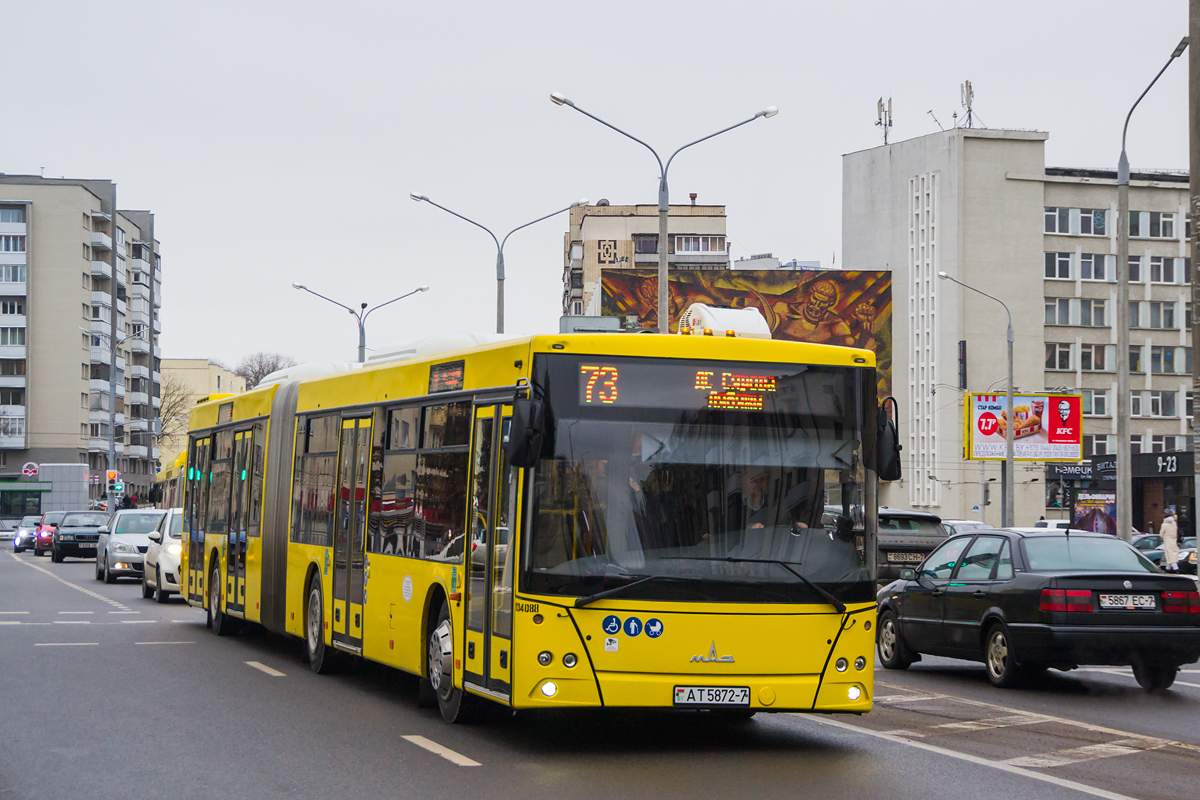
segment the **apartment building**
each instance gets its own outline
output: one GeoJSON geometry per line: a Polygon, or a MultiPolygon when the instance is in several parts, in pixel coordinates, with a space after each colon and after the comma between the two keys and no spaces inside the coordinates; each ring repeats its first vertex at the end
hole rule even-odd
{"type": "Polygon", "coordinates": [[[175,421],[164,418],[168,410],[163,410],[161,449],[161,464],[171,465],[186,445],[187,414],[197,403],[213,394],[231,394],[245,392],[246,380],[220,364],[207,359],[166,358],[161,361],[164,391],[179,392],[185,397],[169,411],[180,416],[175,421]]]}
{"type": "Polygon", "coordinates": [[[111,431],[117,468],[122,472],[128,494],[144,495],[153,484],[158,456],[157,411],[161,403],[158,337],[160,331],[161,265],[152,212],[118,210],[116,184],[106,180],[47,179],[36,176],[0,174],[0,477],[19,475],[24,462],[87,463],[92,480],[91,497],[98,498],[103,492],[99,478],[108,463],[111,431]]]}
{"type": "MultiPolygon", "coordinates": [[[[1016,386],[1022,391],[1069,390],[1083,394],[1085,457],[1115,454],[1116,413],[1130,413],[1134,454],[1190,449],[1191,362],[1187,194],[1187,173],[1133,171],[1130,192],[1130,353],[1116,353],[1116,170],[1045,167],[1045,132],[959,128],[850,154],[843,158],[843,245],[845,269],[891,269],[894,274],[894,383],[901,405],[900,426],[907,462],[905,480],[884,488],[884,503],[930,508],[947,517],[977,517],[981,482],[999,486],[1000,464],[965,462],[962,387],[979,392],[1004,388],[1006,312],[999,303],[937,277],[943,271],[1003,301],[1013,315],[1016,386]],[[1130,358],[1133,387],[1129,398],[1116,398],[1116,358],[1130,358]]],[[[1047,479],[1059,480],[1061,470],[1038,463],[1019,463],[1016,472],[1016,523],[1029,525],[1040,516],[1062,516],[1047,479]]],[[[1135,509],[1134,518],[1153,521],[1162,511],[1135,509]]],[[[999,519],[997,490],[989,522],[999,519]]]]}
{"type": "MultiPolygon", "coordinates": [[[[659,261],[659,218],[657,205],[610,205],[606,199],[593,204],[570,209],[570,227],[564,238],[564,264],[562,312],[564,316],[600,315],[601,294],[600,283],[602,270],[627,269],[657,269],[659,261]]],[[[671,205],[668,214],[668,262],[671,269],[728,269],[730,265],[726,235],[725,206],[696,205],[692,194],[692,205],[671,205]]]]}

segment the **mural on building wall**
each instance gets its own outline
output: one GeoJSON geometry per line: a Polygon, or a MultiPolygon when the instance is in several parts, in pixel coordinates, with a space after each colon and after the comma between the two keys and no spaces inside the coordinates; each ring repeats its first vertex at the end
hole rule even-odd
{"type": "MultiPolygon", "coordinates": [[[[887,271],[787,270],[741,271],[719,270],[670,271],[670,301],[671,331],[676,332],[680,314],[696,301],[715,306],[760,309],[771,329],[773,338],[867,348],[875,352],[879,374],[879,397],[885,397],[892,392],[892,328],[891,273],[887,271]]],[[[602,273],[602,315],[636,318],[643,328],[657,327],[657,272],[652,270],[607,270],[602,273]]]]}

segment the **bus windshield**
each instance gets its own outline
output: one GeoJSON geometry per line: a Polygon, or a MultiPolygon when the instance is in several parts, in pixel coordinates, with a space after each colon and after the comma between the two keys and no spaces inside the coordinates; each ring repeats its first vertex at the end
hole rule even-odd
{"type": "Polygon", "coordinates": [[[544,393],[548,432],[534,478],[532,519],[523,558],[522,590],[536,593],[586,596],[630,585],[622,598],[742,602],[823,602],[808,582],[818,584],[842,600],[872,600],[875,530],[873,473],[863,460],[862,435],[865,408],[875,400],[871,371],[841,367],[550,355],[535,360],[534,383],[544,393]]]}

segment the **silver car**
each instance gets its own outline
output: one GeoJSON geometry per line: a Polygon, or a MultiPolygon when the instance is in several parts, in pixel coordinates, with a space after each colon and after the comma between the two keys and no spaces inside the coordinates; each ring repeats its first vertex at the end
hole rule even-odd
{"type": "Polygon", "coordinates": [[[144,556],[151,543],[148,535],[156,529],[165,514],[163,509],[123,509],[115,512],[108,524],[100,529],[96,553],[95,578],[113,584],[118,576],[131,576],[141,578],[144,570],[144,556]]]}
{"type": "Polygon", "coordinates": [[[35,547],[36,541],[36,532],[40,523],[40,516],[37,515],[23,517],[20,521],[14,536],[13,543],[14,552],[20,553],[27,549],[35,547]]]}
{"type": "Polygon", "coordinates": [[[144,556],[144,566],[142,578],[142,595],[144,599],[154,598],[158,603],[165,603],[171,593],[180,593],[179,572],[181,561],[183,508],[173,508],[166,511],[155,530],[149,534],[150,544],[144,556]]]}

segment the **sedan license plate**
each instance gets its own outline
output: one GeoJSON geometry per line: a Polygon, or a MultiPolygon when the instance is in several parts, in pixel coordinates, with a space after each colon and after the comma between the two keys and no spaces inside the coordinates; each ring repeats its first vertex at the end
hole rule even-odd
{"type": "Polygon", "coordinates": [[[92,542],[79,542],[76,546],[80,549],[96,549],[96,543],[92,542]]]}
{"type": "Polygon", "coordinates": [[[748,706],[750,702],[750,691],[748,687],[717,687],[695,686],[675,686],[674,691],[674,705],[719,706],[748,706]]]}
{"type": "Polygon", "coordinates": [[[909,563],[919,563],[924,560],[924,554],[920,553],[892,552],[888,552],[886,555],[888,562],[909,563]]]}
{"type": "Polygon", "coordinates": [[[1099,599],[1100,609],[1148,610],[1154,610],[1156,606],[1155,596],[1151,595],[1109,594],[1100,594],[1099,599]]]}

